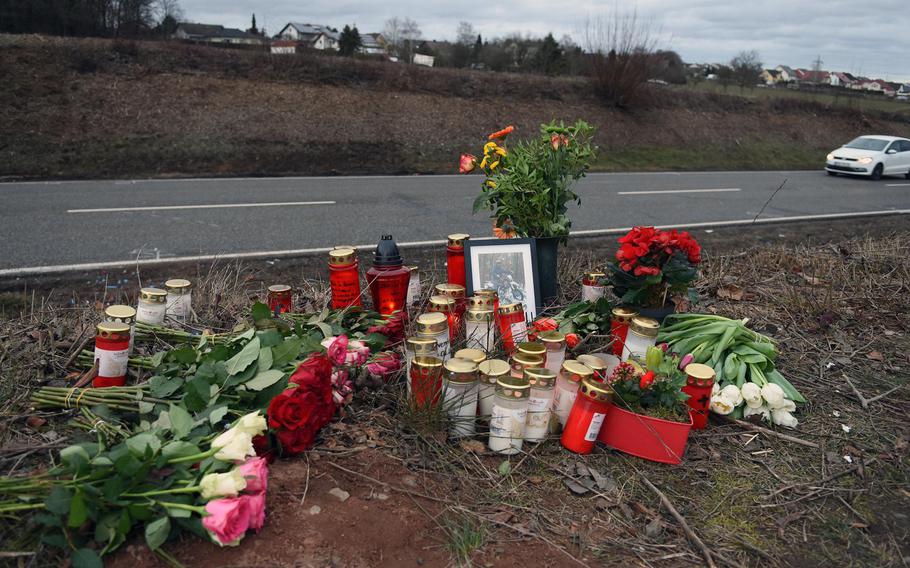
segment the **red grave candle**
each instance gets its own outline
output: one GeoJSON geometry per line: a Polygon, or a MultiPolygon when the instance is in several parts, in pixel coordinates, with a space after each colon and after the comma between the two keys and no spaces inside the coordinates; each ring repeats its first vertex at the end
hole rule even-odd
{"type": "Polygon", "coordinates": [[[406,308],[407,291],[410,279],[410,270],[403,265],[403,261],[396,243],[391,235],[383,235],[375,250],[373,266],[367,271],[367,278],[373,303],[373,309],[383,315],[388,315],[406,308]]]}
{"type": "Polygon", "coordinates": [[[528,328],[525,316],[524,308],[521,303],[501,305],[497,311],[500,334],[504,349],[511,354],[519,343],[526,342],[528,337],[528,328]]]}
{"type": "Polygon", "coordinates": [[[684,371],[687,375],[687,383],[681,390],[690,396],[687,401],[688,406],[692,409],[690,413],[693,421],[693,429],[704,429],[707,425],[711,394],[715,379],[715,372],[710,366],[697,363],[693,363],[686,366],[684,371]]]}
{"type": "Polygon", "coordinates": [[[94,360],[98,367],[97,374],[92,383],[93,387],[99,388],[104,387],[121,386],[125,385],[130,346],[130,325],[120,322],[102,322],[97,325],[97,331],[95,343],[94,360]]]}
{"type": "Polygon", "coordinates": [[[579,454],[589,454],[593,450],[600,430],[610,406],[611,389],[605,385],[588,378],[584,378],[579,387],[578,394],[567,418],[561,439],[561,443],[566,449],[579,454]]]}
{"type": "Polygon", "coordinates": [[[612,347],[612,353],[616,356],[621,358],[625,341],[628,334],[629,328],[632,318],[638,315],[638,311],[630,308],[620,307],[612,308],[611,328],[610,333],[613,340],[612,347]]]}
{"type": "Polygon", "coordinates": [[[275,315],[290,312],[292,308],[292,295],[290,286],[284,285],[273,285],[268,287],[268,303],[270,311],[275,315]]]}
{"type": "Polygon", "coordinates": [[[447,245],[447,279],[449,284],[456,284],[464,287],[466,283],[464,251],[464,244],[469,238],[469,234],[456,233],[448,236],[447,245]]]}
{"type": "Polygon", "coordinates": [[[337,247],[329,252],[329,276],[332,295],[332,309],[341,309],[353,306],[361,306],[360,294],[359,267],[355,249],[348,247],[337,247]]]}
{"type": "Polygon", "coordinates": [[[420,409],[428,409],[438,404],[441,396],[443,384],[442,376],[443,372],[443,360],[437,357],[425,355],[414,356],[410,366],[411,404],[420,409]]]}

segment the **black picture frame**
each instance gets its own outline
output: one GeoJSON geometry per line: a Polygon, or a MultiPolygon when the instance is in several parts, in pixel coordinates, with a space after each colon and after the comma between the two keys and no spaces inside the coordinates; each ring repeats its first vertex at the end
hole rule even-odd
{"type": "Polygon", "coordinates": [[[537,253],[536,240],[532,238],[515,238],[511,239],[470,239],[465,242],[465,259],[466,293],[468,297],[472,296],[475,289],[485,288],[484,282],[492,282],[492,274],[484,274],[484,268],[478,266],[480,257],[484,255],[495,254],[511,254],[518,253],[522,254],[523,281],[531,284],[531,290],[527,290],[527,284],[525,287],[511,288],[504,293],[500,293],[504,283],[494,287],[500,295],[500,304],[509,303],[513,298],[508,294],[523,295],[523,299],[519,300],[524,306],[527,320],[531,322],[542,308],[537,261],[537,253]],[[533,297],[528,300],[528,291],[533,297]],[[531,274],[526,274],[529,269],[531,274]]]}

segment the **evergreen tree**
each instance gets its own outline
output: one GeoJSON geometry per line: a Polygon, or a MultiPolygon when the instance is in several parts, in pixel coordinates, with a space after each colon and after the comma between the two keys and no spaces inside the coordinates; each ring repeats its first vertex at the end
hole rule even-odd
{"type": "Polygon", "coordinates": [[[550,32],[541,42],[534,57],[533,63],[533,67],[539,71],[549,75],[554,75],[562,72],[564,65],[564,57],[562,49],[550,32]]]}
{"type": "Polygon", "coordinates": [[[248,33],[255,34],[259,35],[259,31],[257,27],[256,18],[254,12],[252,15],[251,28],[247,30],[248,33]]]}
{"type": "Polygon", "coordinates": [[[350,25],[345,25],[339,37],[339,54],[346,56],[352,56],[362,45],[362,40],[356,25],[352,28],[350,25]]]}
{"type": "Polygon", "coordinates": [[[482,56],[483,44],[481,34],[478,34],[476,40],[474,44],[471,60],[475,63],[480,62],[482,56]]]}

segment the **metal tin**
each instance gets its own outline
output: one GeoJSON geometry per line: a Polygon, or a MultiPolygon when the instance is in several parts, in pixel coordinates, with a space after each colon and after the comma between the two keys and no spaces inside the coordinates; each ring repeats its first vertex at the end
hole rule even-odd
{"type": "Polygon", "coordinates": [[[555,385],[556,379],[556,374],[545,368],[526,368],[524,371],[524,376],[529,382],[532,388],[546,390],[552,389],[555,385]]]}
{"type": "Polygon", "coordinates": [[[510,375],[503,375],[497,379],[495,390],[496,395],[509,399],[522,399],[529,398],[530,394],[530,384],[526,378],[522,377],[514,377],[510,375]]]}
{"type": "Polygon", "coordinates": [[[631,332],[644,337],[656,337],[659,329],[659,322],[655,319],[643,316],[636,316],[632,318],[630,326],[630,332],[631,332]]]}
{"type": "Polygon", "coordinates": [[[505,361],[497,359],[489,359],[482,362],[478,365],[481,381],[490,384],[495,384],[499,378],[510,374],[510,365],[505,361]]]}
{"type": "Polygon", "coordinates": [[[153,303],[166,303],[167,291],[156,288],[147,287],[140,290],[140,298],[141,300],[153,303]]]}
{"type": "Polygon", "coordinates": [[[482,350],[476,349],[467,348],[457,351],[454,355],[455,358],[464,359],[473,362],[478,365],[486,360],[486,354],[482,350]]]}

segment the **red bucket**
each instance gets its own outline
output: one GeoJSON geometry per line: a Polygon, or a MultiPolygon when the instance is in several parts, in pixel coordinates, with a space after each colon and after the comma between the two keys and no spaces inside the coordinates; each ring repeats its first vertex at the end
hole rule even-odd
{"type": "Polygon", "coordinates": [[[597,439],[610,447],[628,454],[657,462],[679,464],[682,459],[692,425],[691,414],[687,423],[674,422],[634,413],[612,405],[607,414],[597,439]]]}

